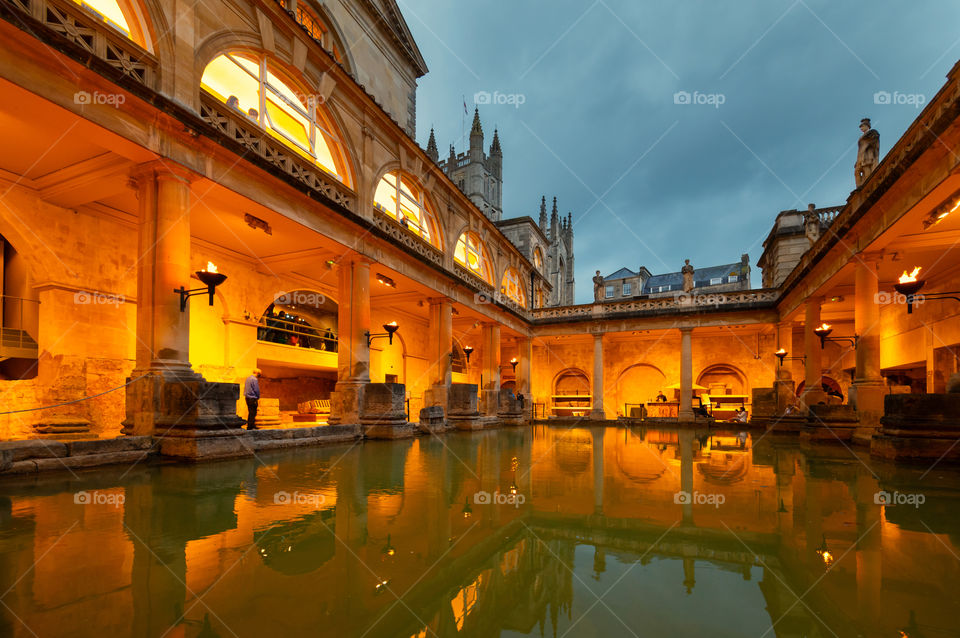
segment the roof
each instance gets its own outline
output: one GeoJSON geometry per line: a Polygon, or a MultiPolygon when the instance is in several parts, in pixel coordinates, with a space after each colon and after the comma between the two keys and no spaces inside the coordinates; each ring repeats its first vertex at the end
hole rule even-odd
{"type": "Polygon", "coordinates": [[[395,0],[366,0],[366,5],[382,22],[402,52],[416,68],[417,77],[421,77],[428,72],[426,63],[395,0]]]}
{"type": "Polygon", "coordinates": [[[603,278],[605,281],[610,280],[615,280],[638,276],[637,275],[638,273],[632,271],[627,268],[621,268],[621,269],[603,278]]]}
{"type": "MultiPolygon", "coordinates": [[[[694,274],[694,280],[695,284],[704,285],[709,285],[710,279],[726,277],[732,273],[740,276],[743,264],[739,261],[734,263],[702,268],[696,268],[694,274]]],[[[674,272],[663,274],[651,276],[644,284],[643,293],[649,293],[652,287],[663,286],[682,286],[683,282],[683,276],[681,272],[674,272]]]]}

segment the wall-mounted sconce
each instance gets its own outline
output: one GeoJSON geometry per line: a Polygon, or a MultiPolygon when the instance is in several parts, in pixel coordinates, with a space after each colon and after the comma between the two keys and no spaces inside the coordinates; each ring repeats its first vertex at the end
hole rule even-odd
{"type": "Polygon", "coordinates": [[[388,338],[388,343],[392,346],[393,335],[398,331],[399,327],[396,321],[387,324],[383,324],[384,333],[377,333],[373,334],[368,331],[365,334],[368,346],[369,347],[374,339],[384,337],[388,338]]]}
{"type": "Polygon", "coordinates": [[[805,356],[795,357],[788,357],[788,351],[782,348],[781,348],[773,354],[779,359],[779,366],[782,367],[784,360],[800,360],[805,362],[805,356]]]}
{"type": "Polygon", "coordinates": [[[515,357],[511,359],[510,363],[513,369],[513,373],[516,374],[516,369],[519,362],[517,358],[515,357]]]}
{"type": "Polygon", "coordinates": [[[216,267],[213,263],[208,261],[207,267],[203,270],[195,272],[197,278],[207,286],[202,288],[187,290],[182,286],[173,292],[180,295],[180,312],[186,311],[187,298],[205,293],[209,296],[209,305],[214,306],[215,289],[227,279],[226,275],[219,273],[216,267]]]}
{"type": "Polygon", "coordinates": [[[857,345],[859,338],[858,334],[851,337],[829,337],[833,330],[831,325],[824,322],[812,331],[820,338],[821,344],[821,348],[824,348],[827,341],[834,342],[848,342],[855,348],[857,345]]]}
{"type": "MultiPolygon", "coordinates": [[[[916,300],[917,293],[925,286],[925,281],[917,278],[922,267],[915,267],[910,273],[904,272],[894,286],[895,290],[899,293],[905,295],[907,300],[907,310],[908,314],[912,314],[913,305],[916,300]]],[[[951,299],[956,301],[960,301],[960,292],[943,292],[941,293],[926,293],[922,295],[922,301],[933,300],[951,299]]]]}
{"type": "Polygon", "coordinates": [[[391,278],[383,274],[377,273],[377,281],[381,284],[389,287],[396,288],[396,283],[391,278]]]}
{"type": "Polygon", "coordinates": [[[464,346],[462,350],[463,350],[464,354],[465,354],[467,363],[469,363],[471,355],[474,350],[473,346],[464,346]]]}

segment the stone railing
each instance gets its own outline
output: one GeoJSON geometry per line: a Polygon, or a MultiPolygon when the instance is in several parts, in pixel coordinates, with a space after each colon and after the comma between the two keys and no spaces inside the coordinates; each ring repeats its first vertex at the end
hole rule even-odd
{"type": "Polygon", "coordinates": [[[602,303],[532,309],[530,313],[533,320],[544,320],[574,318],[592,319],[624,314],[641,314],[645,313],[658,314],[730,309],[741,306],[771,303],[777,299],[776,291],[759,290],[739,292],[698,294],[694,293],[677,293],[673,296],[602,303]]]}
{"type": "Polygon", "coordinates": [[[355,195],[349,188],[327,173],[314,163],[272,136],[255,122],[246,117],[243,113],[230,108],[209,94],[201,92],[200,112],[203,120],[243,147],[314,190],[321,192],[329,199],[349,210],[354,211],[355,195]]]}
{"type": "Polygon", "coordinates": [[[155,57],[84,9],[78,4],[69,0],[0,0],[4,4],[30,17],[74,44],[103,60],[123,73],[151,89],[156,89],[158,61],[155,57]]]}
{"type": "Polygon", "coordinates": [[[381,211],[374,210],[374,221],[378,228],[413,252],[442,267],[444,263],[444,256],[441,251],[421,238],[381,211]]]}
{"type": "Polygon", "coordinates": [[[457,277],[465,281],[485,294],[490,302],[495,301],[494,296],[494,290],[493,286],[458,263],[454,263],[454,272],[457,277]]]}
{"type": "Polygon", "coordinates": [[[817,213],[818,214],[821,226],[825,227],[829,227],[837,217],[844,206],[837,206],[818,210],[817,213]]]}

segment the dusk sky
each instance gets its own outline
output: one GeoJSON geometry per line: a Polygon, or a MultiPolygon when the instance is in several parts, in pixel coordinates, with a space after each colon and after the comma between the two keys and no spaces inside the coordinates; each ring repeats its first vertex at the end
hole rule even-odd
{"type": "Polygon", "coordinates": [[[504,217],[537,216],[540,196],[558,197],[561,213],[574,213],[577,303],[592,300],[591,275],[644,265],[654,274],[679,270],[685,258],[702,267],[738,261],[742,252],[750,255],[754,288],[761,282],[756,262],[775,216],[780,210],[844,204],[852,188],[859,119],[870,116],[881,137],[881,155],[885,154],[944,83],[945,75],[960,56],[960,4],[955,0],[835,2],[820,0],[740,0],[736,2],[621,0],[535,2],[400,0],[399,4],[429,67],[418,92],[418,140],[424,147],[432,125],[443,158],[451,142],[464,151],[477,92],[491,93],[493,103],[479,106],[488,150],[494,127],[499,128],[504,154],[504,217]]]}

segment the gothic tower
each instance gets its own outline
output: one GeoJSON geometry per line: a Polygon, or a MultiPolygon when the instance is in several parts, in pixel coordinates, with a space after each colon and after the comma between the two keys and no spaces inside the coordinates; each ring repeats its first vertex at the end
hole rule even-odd
{"type": "Polygon", "coordinates": [[[441,168],[491,221],[500,221],[502,217],[502,165],[503,155],[498,131],[495,131],[488,155],[484,150],[484,135],[478,109],[476,109],[471,127],[468,152],[457,154],[452,144],[449,158],[439,163],[441,168]]]}

